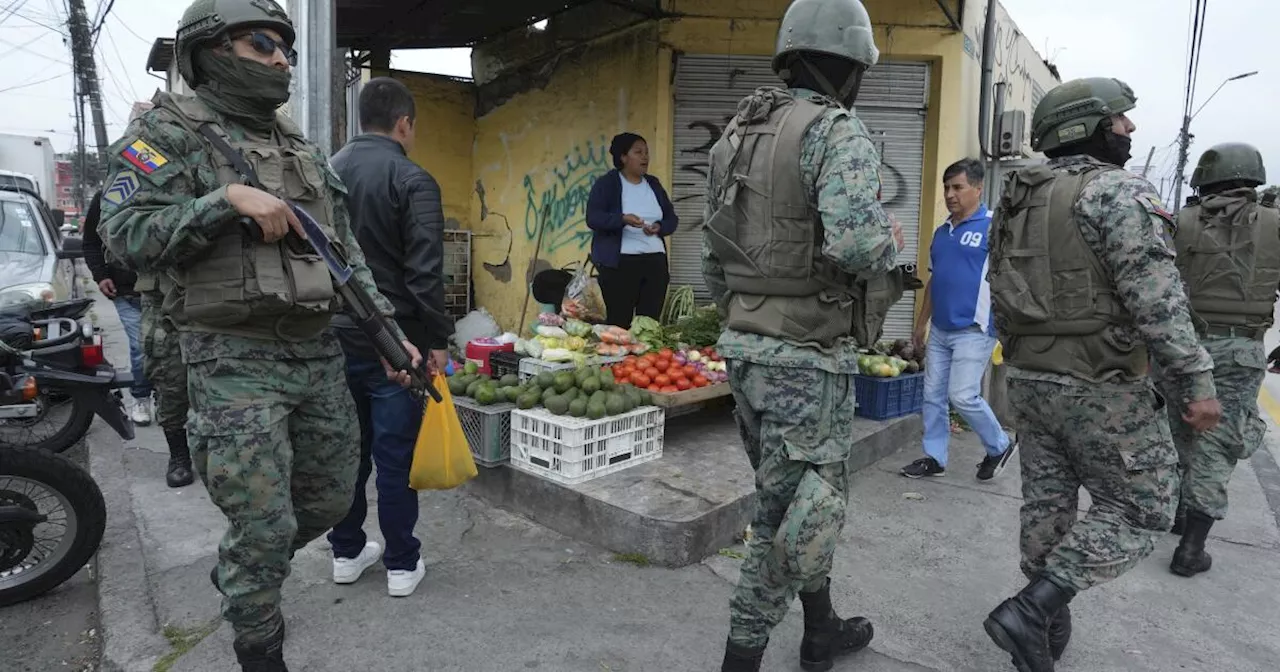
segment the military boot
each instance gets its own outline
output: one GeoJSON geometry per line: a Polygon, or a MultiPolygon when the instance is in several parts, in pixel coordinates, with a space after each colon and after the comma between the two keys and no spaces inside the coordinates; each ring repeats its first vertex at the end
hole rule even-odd
{"type": "Polygon", "coordinates": [[[244,642],[238,636],[232,645],[243,672],[289,672],[283,658],[283,646],[285,634],[283,620],[279,625],[272,636],[261,642],[244,642]]]}
{"type": "Polygon", "coordinates": [[[868,646],[874,635],[873,625],[865,618],[857,617],[843,620],[835,613],[830,600],[830,579],[827,578],[822,588],[815,592],[798,594],[803,605],[805,628],[800,651],[801,667],[807,671],[825,671],[832,669],[835,657],[859,651],[868,646]]]}
{"type": "Polygon", "coordinates": [[[191,484],[194,480],[194,474],[185,429],[169,430],[164,431],[170,454],[167,468],[166,481],[167,485],[172,488],[182,487],[191,484]]]}
{"type": "Polygon", "coordinates": [[[1040,577],[1035,579],[1017,595],[1006,600],[992,611],[984,623],[984,627],[990,638],[1001,648],[1011,654],[1013,663],[1019,672],[1054,672],[1054,661],[1050,647],[1048,632],[1050,622],[1067,604],[1074,596],[1073,592],[1056,584],[1047,578],[1040,577]]]}
{"type": "Polygon", "coordinates": [[[1191,577],[1199,573],[1206,572],[1211,568],[1212,558],[1204,549],[1207,536],[1216,520],[1200,511],[1188,510],[1183,535],[1174,553],[1170,568],[1173,573],[1185,577],[1191,577]]]}
{"type": "Polygon", "coordinates": [[[721,672],[760,672],[765,647],[753,648],[740,647],[731,641],[727,641],[725,655],[722,665],[721,672]]]}
{"type": "Polygon", "coordinates": [[[1051,620],[1048,627],[1048,638],[1050,650],[1054,660],[1059,661],[1070,640],[1072,629],[1071,615],[1068,605],[1064,605],[1061,609],[1051,620]]]}

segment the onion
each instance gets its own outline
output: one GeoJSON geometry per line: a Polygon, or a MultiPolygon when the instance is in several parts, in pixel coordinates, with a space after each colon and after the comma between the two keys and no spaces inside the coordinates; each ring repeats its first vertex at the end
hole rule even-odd
{"type": "Polygon", "coordinates": [[[675,361],[682,365],[686,364],[687,360],[683,353],[676,353],[674,357],[675,361]]]}

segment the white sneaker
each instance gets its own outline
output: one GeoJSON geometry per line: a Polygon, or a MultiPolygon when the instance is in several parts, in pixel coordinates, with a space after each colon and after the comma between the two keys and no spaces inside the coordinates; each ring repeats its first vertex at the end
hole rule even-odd
{"type": "Polygon", "coordinates": [[[420,558],[415,569],[411,571],[405,570],[388,570],[387,575],[388,594],[393,597],[404,597],[412,595],[421,581],[425,576],[425,565],[422,559],[420,558]]]}
{"type": "Polygon", "coordinates": [[[140,426],[147,426],[151,424],[153,415],[152,410],[152,397],[147,397],[143,399],[135,399],[131,411],[131,417],[134,424],[140,426]]]}
{"type": "Polygon", "coordinates": [[[382,548],[380,544],[374,541],[368,541],[357,558],[333,558],[333,582],[339,584],[351,584],[357,581],[366,570],[378,562],[381,557],[382,548]]]}

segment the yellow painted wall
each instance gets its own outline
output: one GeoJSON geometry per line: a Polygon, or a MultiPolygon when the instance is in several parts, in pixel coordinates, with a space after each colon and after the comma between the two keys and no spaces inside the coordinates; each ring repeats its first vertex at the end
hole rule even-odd
{"type": "MultiPolygon", "coordinates": [[[[612,137],[623,130],[638,133],[660,146],[656,123],[659,95],[669,92],[666,81],[659,82],[657,27],[651,23],[605,39],[551,63],[552,74],[544,87],[533,86],[476,120],[472,178],[483,186],[484,198],[471,195],[471,228],[478,233],[473,240],[473,276],[478,304],[485,306],[506,330],[517,329],[525,302],[528,275],[539,234],[539,210],[551,206],[538,251],[541,267],[560,267],[587,258],[591,237],[585,222],[585,201],[595,179],[613,167],[607,149],[612,137]]],[[[538,312],[537,303],[530,299],[528,324],[538,312]]],[[[664,179],[664,171],[655,166],[654,173],[664,179]]]]}
{"type": "Polygon", "coordinates": [[[470,229],[473,184],[473,149],[475,134],[475,86],[469,82],[434,75],[396,71],[391,76],[404,83],[413,94],[416,108],[415,146],[408,156],[431,174],[439,184],[442,191],[442,202],[448,228],[470,229]]]}

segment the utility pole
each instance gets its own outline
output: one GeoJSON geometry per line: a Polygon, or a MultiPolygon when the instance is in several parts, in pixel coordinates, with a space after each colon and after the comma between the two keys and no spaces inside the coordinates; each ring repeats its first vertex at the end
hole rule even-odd
{"type": "Polygon", "coordinates": [[[1189,131],[1192,115],[1186,115],[1179,136],[1179,153],[1174,182],[1174,193],[1173,209],[1176,213],[1182,206],[1182,190],[1185,171],[1188,160],[1189,149],[1191,138],[1189,131]]]}
{"type": "Polygon", "coordinates": [[[109,143],[103,111],[102,96],[97,75],[93,47],[84,0],[68,0],[68,24],[72,45],[73,63],[79,86],[79,95],[88,97],[93,120],[96,143],[98,148],[96,174],[100,174],[105,171],[106,153],[109,143]]]}
{"type": "Polygon", "coordinates": [[[1154,144],[1151,148],[1142,172],[1142,176],[1144,179],[1147,177],[1152,161],[1155,150],[1154,144]]]}

